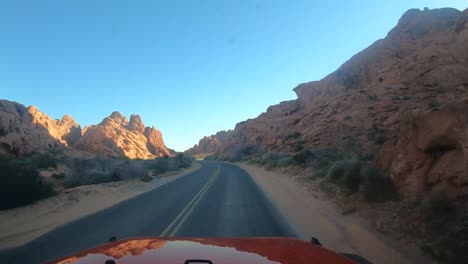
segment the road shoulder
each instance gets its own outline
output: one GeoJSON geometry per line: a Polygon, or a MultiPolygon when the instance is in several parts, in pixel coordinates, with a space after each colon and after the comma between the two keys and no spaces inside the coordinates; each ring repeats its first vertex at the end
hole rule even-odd
{"type": "Polygon", "coordinates": [[[355,215],[343,215],[340,209],[333,203],[321,198],[319,194],[306,189],[292,176],[279,171],[270,171],[252,164],[240,163],[239,166],[251,175],[254,180],[289,222],[293,226],[303,239],[317,238],[327,247],[338,252],[355,253],[365,257],[374,263],[387,264],[398,263],[402,264],[419,263],[433,263],[428,259],[421,256],[414,250],[403,249],[397,242],[386,238],[381,235],[363,219],[355,215]]]}
{"type": "Polygon", "coordinates": [[[177,172],[171,172],[161,175],[149,182],[144,182],[138,179],[124,181],[81,186],[65,190],[61,192],[56,196],[42,200],[27,206],[4,211],[0,211],[0,250],[16,247],[24,244],[54,229],[59,226],[99,211],[143,193],[152,190],[179,178],[189,174],[201,168],[201,164],[195,161],[190,168],[177,172]]]}

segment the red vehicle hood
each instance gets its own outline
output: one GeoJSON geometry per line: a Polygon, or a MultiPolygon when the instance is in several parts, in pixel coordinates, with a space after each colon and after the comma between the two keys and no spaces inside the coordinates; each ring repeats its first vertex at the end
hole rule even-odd
{"type": "MultiPolygon", "coordinates": [[[[188,260],[208,260],[215,264],[251,264],[255,263],[270,264],[311,264],[318,263],[353,264],[354,262],[323,247],[293,238],[160,238],[146,237],[148,238],[127,239],[99,246],[49,263],[59,264],[72,263],[103,264],[108,260],[115,260],[115,264],[152,264],[156,263],[173,264],[183,264],[188,260]]],[[[193,263],[203,263],[201,262],[189,262],[193,263]]]]}

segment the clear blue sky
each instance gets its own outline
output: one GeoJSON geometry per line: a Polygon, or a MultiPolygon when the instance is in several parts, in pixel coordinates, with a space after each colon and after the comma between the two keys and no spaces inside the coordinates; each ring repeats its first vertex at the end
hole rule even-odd
{"type": "Polygon", "coordinates": [[[468,7],[467,0],[434,0],[348,1],[227,0],[147,1],[87,0],[46,1],[0,0],[0,98],[19,102],[26,105],[36,105],[39,109],[57,119],[69,113],[83,126],[97,123],[116,109],[128,117],[132,113],[140,114],[147,126],[154,125],[162,131],[167,145],[177,150],[184,150],[196,143],[203,136],[234,127],[236,123],[258,115],[270,105],[296,98],[292,90],[299,83],[320,79],[337,68],[353,55],[387,34],[406,10],[412,8],[454,7],[460,10],[468,7]]]}

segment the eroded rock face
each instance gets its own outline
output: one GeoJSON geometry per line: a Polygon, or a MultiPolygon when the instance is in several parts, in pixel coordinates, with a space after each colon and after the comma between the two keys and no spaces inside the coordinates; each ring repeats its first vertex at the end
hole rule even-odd
{"type": "Polygon", "coordinates": [[[417,116],[409,116],[403,120],[399,127],[397,136],[392,140],[387,142],[377,158],[377,163],[386,169],[401,187],[407,189],[411,192],[419,193],[429,190],[443,191],[457,197],[468,195],[466,188],[468,182],[468,97],[466,100],[448,105],[437,111],[417,116]]]}
{"type": "Polygon", "coordinates": [[[134,115],[132,114],[130,118],[129,124],[127,125],[127,129],[131,131],[139,132],[140,133],[144,133],[145,131],[145,126],[142,121],[139,115],[134,115]]]}
{"type": "Polygon", "coordinates": [[[466,143],[468,122],[462,116],[468,113],[463,107],[468,90],[468,9],[462,12],[455,9],[444,8],[431,10],[410,10],[403,15],[398,24],[388,35],[354,56],[338,69],[321,80],[302,84],[294,88],[299,99],[285,102],[269,107],[267,111],[256,118],[237,124],[231,137],[222,144],[217,153],[218,158],[228,159],[252,148],[255,155],[271,152],[293,153],[302,148],[315,149],[334,147],[349,153],[372,154],[379,157],[377,162],[385,167],[398,184],[414,192],[445,187],[461,195],[466,189],[466,143]],[[386,140],[384,147],[379,146],[386,140]]]}
{"type": "Polygon", "coordinates": [[[162,135],[162,133],[154,127],[146,127],[143,133],[147,140],[146,146],[149,151],[154,154],[158,154],[160,156],[173,156],[174,152],[167,148],[164,143],[162,135]]]}
{"type": "Polygon", "coordinates": [[[207,136],[201,139],[198,144],[195,145],[191,148],[186,151],[186,153],[191,154],[210,154],[218,152],[221,149],[222,145],[226,143],[228,139],[232,136],[232,130],[228,130],[230,131],[221,131],[215,134],[216,135],[207,136]]]}
{"type": "Polygon", "coordinates": [[[164,143],[161,132],[155,128],[145,127],[139,115],[132,115],[129,121],[118,112],[114,112],[97,125],[86,127],[82,130],[70,115],[66,115],[60,120],[52,118],[38,110],[36,106],[25,107],[20,104],[0,99],[0,152],[6,152],[19,156],[26,153],[57,148],[66,149],[71,156],[90,152],[94,154],[129,158],[150,159],[166,155],[171,157],[175,153],[167,148],[164,143]],[[82,150],[86,152],[77,151],[82,150]]]}
{"type": "Polygon", "coordinates": [[[81,136],[81,128],[74,120],[70,115],[65,115],[61,120],[53,119],[49,116],[41,112],[34,106],[29,106],[27,109],[32,117],[32,123],[40,125],[47,129],[50,135],[56,139],[62,144],[66,146],[70,146],[74,144],[81,136]]]}
{"type": "Polygon", "coordinates": [[[83,130],[83,136],[72,146],[78,149],[87,151],[98,154],[117,157],[124,156],[133,159],[150,159],[166,155],[173,156],[172,152],[168,150],[164,143],[161,132],[153,128],[145,128],[141,118],[137,115],[132,115],[129,121],[118,112],[113,112],[110,116],[105,118],[100,124],[87,127],[83,130]]]}
{"type": "Polygon", "coordinates": [[[0,100],[0,152],[7,152],[18,156],[27,153],[34,151],[48,149],[59,148],[73,140],[74,136],[71,132],[75,128],[79,130],[79,126],[75,127],[76,123],[68,117],[61,120],[54,120],[42,113],[35,107],[26,107],[18,103],[5,100],[0,100]],[[50,130],[44,127],[46,123],[50,130]]]}

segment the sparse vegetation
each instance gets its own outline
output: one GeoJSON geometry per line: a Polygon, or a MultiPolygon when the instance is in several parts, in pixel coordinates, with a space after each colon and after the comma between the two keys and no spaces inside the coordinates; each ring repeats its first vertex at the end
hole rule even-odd
{"type": "Polygon", "coordinates": [[[368,133],[368,139],[373,141],[374,143],[378,145],[382,145],[386,140],[386,133],[387,133],[385,129],[376,129],[368,133]]]}
{"type": "Polygon", "coordinates": [[[144,180],[148,180],[149,172],[152,171],[153,175],[158,175],[167,172],[189,167],[192,163],[192,159],[184,155],[180,154],[175,157],[164,157],[151,160],[137,160],[119,159],[103,158],[101,157],[93,159],[75,159],[68,161],[70,170],[65,176],[64,183],[65,187],[69,188],[84,185],[101,183],[138,178],[144,180]]]}
{"type": "Polygon", "coordinates": [[[313,154],[310,150],[306,149],[303,149],[298,152],[297,152],[291,157],[293,161],[297,163],[299,165],[303,165],[307,163],[313,156],[313,154]]]}
{"type": "Polygon", "coordinates": [[[327,179],[331,182],[349,191],[350,193],[361,192],[366,200],[372,202],[382,202],[396,198],[397,194],[396,189],[391,179],[387,177],[379,170],[370,164],[359,160],[351,159],[352,160],[346,159],[337,161],[331,166],[327,174],[327,179]]]}
{"type": "Polygon", "coordinates": [[[29,204],[41,199],[49,197],[55,194],[52,185],[39,176],[38,169],[34,164],[30,164],[22,160],[18,160],[12,157],[2,155],[0,158],[0,171],[2,172],[0,190],[0,210],[12,208],[29,204]]]}
{"type": "Polygon", "coordinates": [[[379,97],[376,95],[368,95],[368,99],[371,101],[379,101],[379,97]]]}
{"type": "Polygon", "coordinates": [[[344,116],[343,119],[344,121],[348,121],[352,119],[352,116],[348,115],[344,116]]]}
{"type": "Polygon", "coordinates": [[[397,191],[395,186],[392,180],[384,175],[383,172],[373,166],[366,165],[362,170],[362,181],[361,190],[366,200],[372,202],[382,202],[396,198],[397,191]]]}
{"type": "Polygon", "coordinates": [[[66,173],[53,173],[52,176],[53,178],[58,179],[64,179],[66,175],[64,174],[66,173]]]}
{"type": "Polygon", "coordinates": [[[28,164],[38,169],[41,169],[56,168],[59,161],[61,160],[56,153],[30,153],[32,154],[25,155],[22,159],[24,160],[24,164],[28,164]]]}

